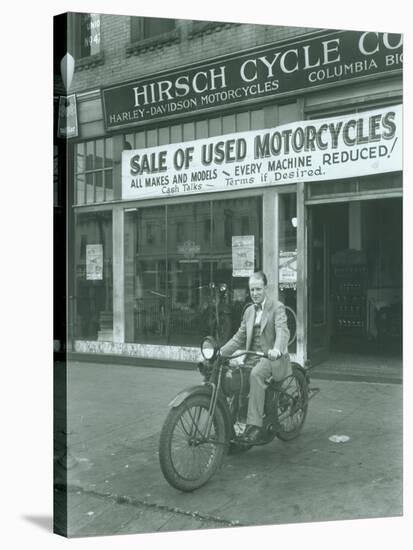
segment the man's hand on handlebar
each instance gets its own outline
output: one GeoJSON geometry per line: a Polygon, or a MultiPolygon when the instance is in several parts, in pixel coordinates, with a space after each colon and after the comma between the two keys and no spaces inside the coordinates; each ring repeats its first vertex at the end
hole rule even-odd
{"type": "Polygon", "coordinates": [[[273,360],[275,360],[281,357],[282,355],[282,353],[276,348],[272,348],[274,349],[269,350],[267,354],[268,355],[268,359],[273,360]]]}

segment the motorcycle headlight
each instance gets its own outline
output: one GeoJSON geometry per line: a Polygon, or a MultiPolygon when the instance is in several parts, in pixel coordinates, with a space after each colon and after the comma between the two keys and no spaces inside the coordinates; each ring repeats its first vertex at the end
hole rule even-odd
{"type": "Polygon", "coordinates": [[[218,347],[215,341],[211,336],[207,336],[202,340],[201,347],[201,352],[203,356],[206,360],[211,360],[215,358],[218,350],[218,347]]]}

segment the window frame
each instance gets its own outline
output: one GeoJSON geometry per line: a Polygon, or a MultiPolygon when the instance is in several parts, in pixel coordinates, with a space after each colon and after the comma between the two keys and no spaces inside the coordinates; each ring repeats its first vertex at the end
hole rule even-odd
{"type": "Polygon", "coordinates": [[[74,161],[74,171],[75,191],[74,202],[75,206],[81,206],[98,204],[112,202],[114,199],[114,167],[115,163],[113,154],[113,137],[106,137],[92,140],[83,141],[75,144],[74,161]],[[102,174],[102,187],[103,199],[99,201],[96,200],[96,173],[102,174]],[[97,142],[103,141],[103,150],[102,165],[96,168],[96,162],[97,142]],[[87,185],[86,183],[88,175],[92,177],[93,193],[93,200],[87,201],[87,185]],[[93,166],[87,169],[87,146],[91,144],[93,151],[93,166]],[[84,188],[82,192],[82,201],[79,201],[79,188],[78,177],[83,175],[84,188]],[[106,166],[106,156],[108,148],[107,142],[112,140],[110,148],[112,151],[112,156],[108,166],[106,166]],[[78,154],[79,148],[83,148],[83,170],[79,170],[78,154]],[[106,174],[111,172],[111,179],[112,183],[111,188],[107,186],[108,177],[106,174]],[[107,199],[107,189],[112,189],[111,196],[107,199]]]}
{"type": "Polygon", "coordinates": [[[75,60],[75,71],[77,71],[96,66],[102,64],[104,59],[102,47],[102,18],[101,14],[93,13],[68,13],[69,21],[70,35],[69,44],[69,50],[72,54],[75,60]],[[98,23],[99,48],[97,52],[86,54],[88,55],[82,55],[80,42],[82,39],[82,34],[81,30],[82,18],[86,16],[95,16],[98,23]]]}
{"type": "Polygon", "coordinates": [[[134,17],[130,17],[130,43],[126,50],[127,56],[133,54],[137,54],[144,51],[157,48],[161,48],[179,42],[180,38],[179,28],[177,19],[167,18],[156,18],[134,17]],[[148,36],[144,36],[144,27],[145,21],[150,19],[155,19],[174,22],[172,29],[161,33],[148,36]]]}

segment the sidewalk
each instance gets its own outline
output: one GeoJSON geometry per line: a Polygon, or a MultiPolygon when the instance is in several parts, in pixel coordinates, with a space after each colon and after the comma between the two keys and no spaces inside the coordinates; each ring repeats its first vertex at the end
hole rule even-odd
{"type": "MultiPolygon", "coordinates": [[[[401,384],[403,379],[402,359],[398,358],[362,355],[347,353],[336,353],[323,362],[311,369],[311,379],[317,379],[351,381],[376,382],[401,384]]],[[[71,352],[67,354],[69,361],[91,362],[96,363],[125,365],[139,367],[147,367],[195,371],[197,368],[195,363],[186,362],[154,360],[118,355],[101,355],[71,352]]]]}
{"type": "Polygon", "coordinates": [[[313,384],[322,390],[310,403],[309,413],[303,431],[297,439],[286,444],[276,439],[271,444],[251,449],[248,453],[226,457],[222,468],[204,487],[192,493],[182,493],[169,486],[161,474],[158,457],[159,432],[168,412],[168,403],[179,390],[202,381],[198,373],[176,369],[132,368],[122,365],[82,362],[69,362],[67,370],[68,412],[69,536],[88,536],[105,534],[272,524],[397,516],[402,514],[402,478],[401,385],[321,380],[313,384]],[[329,439],[333,434],[346,435],[350,438],[346,443],[335,443],[329,439]]]}
{"type": "Polygon", "coordinates": [[[326,361],[317,365],[311,372],[312,378],[349,381],[362,381],[371,382],[394,383],[401,384],[403,379],[403,372],[402,359],[398,357],[386,356],[353,354],[349,353],[338,352],[330,355],[326,361]]]}

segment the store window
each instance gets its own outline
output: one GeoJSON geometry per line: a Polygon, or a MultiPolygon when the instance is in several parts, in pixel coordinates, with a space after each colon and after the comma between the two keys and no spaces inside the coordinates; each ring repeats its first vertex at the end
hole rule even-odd
{"type": "Polygon", "coordinates": [[[112,138],[105,138],[76,144],[75,172],[76,184],[76,204],[80,205],[83,204],[104,202],[113,200],[113,166],[114,162],[113,155],[113,142],[112,138]]]}
{"type": "MultiPolygon", "coordinates": [[[[362,246],[366,259],[366,275],[364,286],[367,310],[366,320],[368,336],[371,342],[375,341],[379,350],[386,350],[386,353],[401,353],[402,347],[402,339],[403,259],[403,214],[403,205],[402,198],[391,198],[366,201],[362,201],[361,207],[362,225],[362,246]]],[[[352,281],[352,290],[356,285],[352,281]]]]}
{"type": "Polygon", "coordinates": [[[136,42],[162,36],[174,31],[176,27],[176,20],[174,19],[153,18],[135,17],[131,17],[131,42],[136,42]]]}
{"type": "Polygon", "coordinates": [[[75,310],[75,336],[80,339],[109,341],[113,341],[113,299],[112,276],[112,211],[106,212],[76,214],[75,253],[76,279],[75,310]]]}
{"type": "Polygon", "coordinates": [[[215,334],[223,341],[229,338],[239,325],[243,308],[249,301],[248,286],[248,273],[262,268],[262,257],[261,198],[250,197],[243,199],[208,201],[140,209],[125,212],[125,292],[126,338],[127,342],[134,342],[197,346],[204,335],[215,334]],[[235,257],[235,247],[239,256],[235,257]]]}
{"type": "Polygon", "coordinates": [[[100,53],[101,49],[101,22],[99,14],[83,13],[74,13],[69,15],[71,15],[72,29],[72,49],[75,59],[79,59],[93,56],[100,53]]]}
{"type": "Polygon", "coordinates": [[[296,322],[297,308],[297,204],[296,193],[279,194],[279,299],[283,302],[286,307],[287,317],[290,334],[290,338],[289,353],[296,353],[296,332],[297,326],[296,322]]]}

